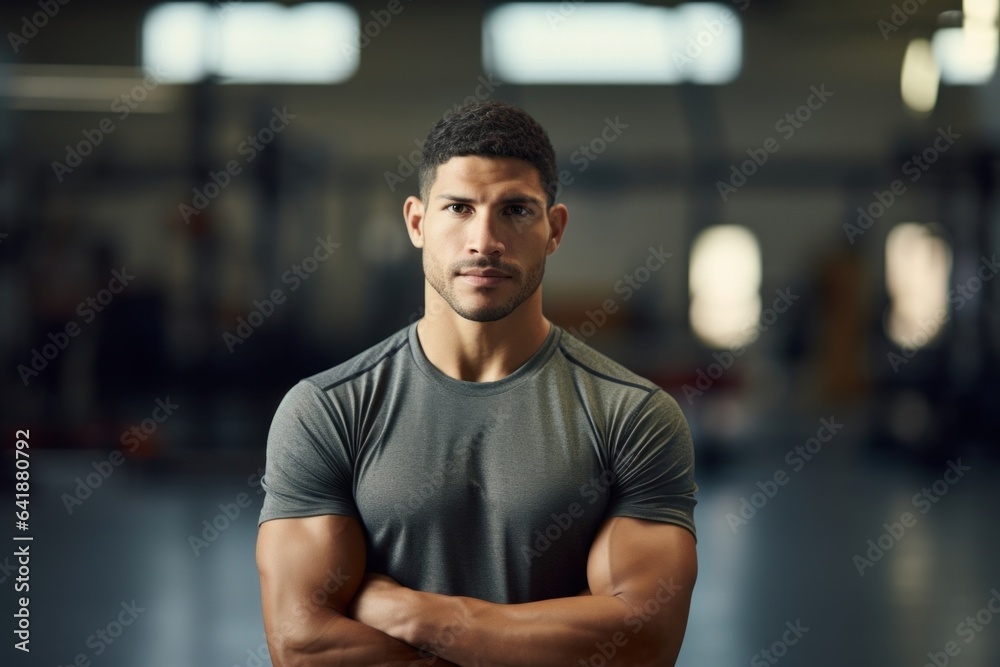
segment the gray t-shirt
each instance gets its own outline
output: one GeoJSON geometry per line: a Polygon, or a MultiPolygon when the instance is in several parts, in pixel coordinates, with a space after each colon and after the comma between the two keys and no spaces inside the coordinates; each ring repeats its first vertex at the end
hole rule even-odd
{"type": "Polygon", "coordinates": [[[297,383],[277,408],[268,437],[266,469],[262,484],[266,494],[259,520],[327,514],[347,515],[361,520],[368,540],[367,566],[417,590],[474,597],[498,603],[518,603],[575,595],[587,587],[586,566],[589,549],[604,519],[611,516],[626,516],[678,524],[694,533],[694,457],[689,427],[676,401],[651,381],[634,374],[553,324],[546,340],[529,360],[504,379],[481,383],[453,380],[430,363],[422,350],[414,323],[346,362],[297,383]]]}

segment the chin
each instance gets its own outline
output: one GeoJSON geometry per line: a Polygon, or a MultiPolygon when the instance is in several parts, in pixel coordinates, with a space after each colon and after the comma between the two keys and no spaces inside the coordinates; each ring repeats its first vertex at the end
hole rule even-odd
{"type": "Polygon", "coordinates": [[[483,323],[499,321],[505,318],[513,312],[513,309],[501,308],[479,308],[473,309],[467,308],[457,309],[456,307],[455,312],[466,320],[483,323]]]}
{"type": "Polygon", "coordinates": [[[449,304],[458,315],[467,320],[484,323],[489,322],[493,322],[501,320],[512,314],[520,304],[513,304],[509,302],[484,305],[470,305],[467,303],[462,303],[457,299],[449,304]]]}

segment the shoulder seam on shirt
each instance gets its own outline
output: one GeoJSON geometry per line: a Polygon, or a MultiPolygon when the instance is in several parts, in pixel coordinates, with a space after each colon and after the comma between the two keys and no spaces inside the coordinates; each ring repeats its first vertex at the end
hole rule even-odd
{"type": "Polygon", "coordinates": [[[645,390],[651,393],[655,392],[660,387],[650,387],[638,384],[610,376],[600,372],[588,366],[576,358],[560,342],[559,348],[568,360],[593,375],[616,383],[645,390]]]}
{"type": "Polygon", "coordinates": [[[642,409],[656,393],[658,391],[662,391],[661,387],[654,387],[649,393],[635,408],[626,423],[623,433],[627,434],[631,432],[631,428],[639,413],[642,409]]]}
{"type": "Polygon", "coordinates": [[[409,341],[407,337],[399,344],[385,353],[385,354],[369,366],[331,384],[321,387],[322,391],[327,391],[337,386],[350,381],[367,373],[380,364],[389,357],[392,356],[402,348],[407,345],[409,341]]]}

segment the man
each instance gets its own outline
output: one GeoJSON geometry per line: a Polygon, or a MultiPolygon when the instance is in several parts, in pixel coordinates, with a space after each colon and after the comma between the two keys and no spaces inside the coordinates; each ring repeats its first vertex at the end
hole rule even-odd
{"type": "Polygon", "coordinates": [[[555,157],[546,132],[523,110],[495,101],[464,106],[436,123],[429,133],[419,174],[420,197],[410,196],[402,209],[410,239],[423,253],[425,316],[358,356],[298,383],[280,403],[269,434],[257,554],[267,637],[274,665],[451,665],[472,666],[627,665],[634,667],[674,665],[683,638],[696,571],[693,454],[689,428],[676,402],[660,388],[590,348],[543,317],[541,283],[546,258],[559,247],[568,221],[567,207],[554,203],[555,157]]]}

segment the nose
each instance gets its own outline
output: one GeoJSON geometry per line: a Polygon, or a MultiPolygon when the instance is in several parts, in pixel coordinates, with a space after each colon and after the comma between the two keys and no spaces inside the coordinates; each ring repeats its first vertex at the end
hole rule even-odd
{"type": "Polygon", "coordinates": [[[488,210],[478,211],[475,217],[468,222],[468,233],[467,246],[470,252],[480,254],[502,256],[505,251],[505,245],[502,239],[502,227],[504,223],[499,213],[488,210]]]}

